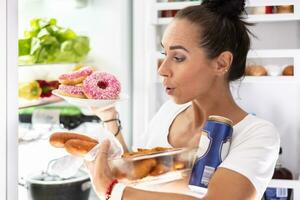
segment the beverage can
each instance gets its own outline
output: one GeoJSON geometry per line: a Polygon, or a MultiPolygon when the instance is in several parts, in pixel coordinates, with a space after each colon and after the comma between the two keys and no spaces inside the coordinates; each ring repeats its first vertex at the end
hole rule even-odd
{"type": "Polygon", "coordinates": [[[201,137],[199,143],[196,160],[193,166],[191,176],[189,182],[189,188],[194,191],[202,193],[206,192],[209,182],[212,176],[219,165],[225,159],[228,154],[231,142],[233,129],[233,122],[229,119],[221,116],[211,115],[206,122],[202,131],[201,137]]]}

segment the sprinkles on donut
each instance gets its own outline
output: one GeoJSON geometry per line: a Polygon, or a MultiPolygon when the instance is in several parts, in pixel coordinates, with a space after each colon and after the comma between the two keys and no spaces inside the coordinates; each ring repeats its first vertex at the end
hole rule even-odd
{"type": "Polygon", "coordinates": [[[83,88],[82,85],[59,85],[58,90],[58,91],[61,95],[73,97],[82,98],[86,98],[86,97],[83,92],[83,88]]]}
{"type": "Polygon", "coordinates": [[[83,82],[83,91],[87,98],[94,99],[108,100],[109,99],[117,99],[119,96],[121,89],[121,85],[120,83],[114,75],[105,72],[101,72],[97,71],[99,72],[94,72],[86,78],[83,82]]]}

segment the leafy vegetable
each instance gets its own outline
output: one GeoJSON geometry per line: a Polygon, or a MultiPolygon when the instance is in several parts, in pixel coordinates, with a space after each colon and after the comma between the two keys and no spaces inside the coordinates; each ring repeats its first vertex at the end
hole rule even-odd
{"type": "Polygon", "coordinates": [[[42,64],[51,63],[74,62],[78,62],[83,60],[87,55],[90,49],[89,42],[89,38],[86,36],[78,36],[74,31],[69,28],[64,28],[57,25],[56,19],[52,19],[48,20],[39,18],[35,18],[30,21],[30,30],[24,32],[24,38],[20,39],[18,43],[19,49],[19,64],[24,65],[29,64],[44,63],[42,64]]]}

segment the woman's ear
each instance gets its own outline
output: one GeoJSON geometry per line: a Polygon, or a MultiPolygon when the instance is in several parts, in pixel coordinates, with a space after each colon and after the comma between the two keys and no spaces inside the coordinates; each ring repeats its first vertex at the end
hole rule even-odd
{"type": "Polygon", "coordinates": [[[216,59],[216,66],[215,71],[216,69],[217,74],[222,75],[223,75],[228,72],[232,63],[233,59],[233,54],[229,51],[225,51],[221,53],[216,59]]]}

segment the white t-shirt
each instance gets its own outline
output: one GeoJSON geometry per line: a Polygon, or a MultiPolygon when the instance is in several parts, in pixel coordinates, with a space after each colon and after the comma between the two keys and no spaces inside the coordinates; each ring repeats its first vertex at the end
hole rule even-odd
{"type": "MultiPolygon", "coordinates": [[[[275,127],[269,122],[249,114],[242,120],[233,127],[233,132],[232,141],[228,155],[219,167],[227,168],[243,175],[249,179],[256,189],[257,193],[257,199],[261,199],[266,188],[273,175],[274,169],[278,156],[280,141],[279,135],[275,127]]],[[[151,148],[159,146],[168,147],[172,147],[168,142],[168,136],[169,128],[176,116],[192,104],[190,103],[180,105],[176,104],[171,101],[167,101],[160,109],[151,121],[145,133],[140,137],[139,144],[144,148],[151,148]]]]}

